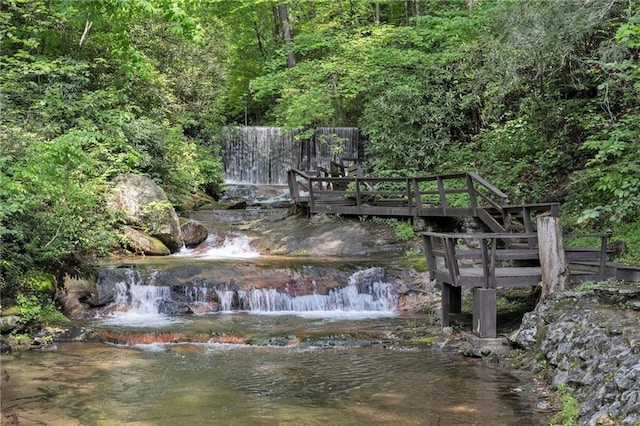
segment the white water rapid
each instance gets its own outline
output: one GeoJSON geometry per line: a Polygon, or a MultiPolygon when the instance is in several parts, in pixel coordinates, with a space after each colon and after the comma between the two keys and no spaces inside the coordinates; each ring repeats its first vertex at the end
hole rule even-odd
{"type": "Polygon", "coordinates": [[[192,249],[184,248],[174,255],[180,257],[191,257],[203,259],[249,259],[259,257],[260,253],[251,246],[251,239],[245,235],[228,236],[223,239],[215,234],[209,234],[208,239],[197,247],[192,249]]]}
{"type": "Polygon", "coordinates": [[[104,324],[135,327],[139,326],[154,327],[160,327],[180,321],[160,313],[162,303],[169,303],[172,299],[170,286],[154,286],[155,273],[152,273],[145,283],[138,272],[130,269],[125,269],[125,278],[115,284],[116,290],[115,301],[108,309],[109,313],[103,321],[104,324]]]}
{"type": "Polygon", "coordinates": [[[145,281],[136,270],[126,270],[125,279],[115,284],[115,302],[107,309],[109,313],[103,322],[111,325],[157,327],[181,321],[170,315],[175,306],[188,307],[191,312],[218,313],[248,312],[252,314],[275,315],[296,315],[304,317],[334,319],[353,319],[394,316],[397,297],[391,293],[391,283],[375,281],[376,267],[353,273],[345,287],[333,289],[326,294],[311,294],[295,296],[279,292],[272,288],[257,288],[233,291],[216,289],[205,286],[169,286],[153,285],[156,276],[152,274],[145,281]]]}

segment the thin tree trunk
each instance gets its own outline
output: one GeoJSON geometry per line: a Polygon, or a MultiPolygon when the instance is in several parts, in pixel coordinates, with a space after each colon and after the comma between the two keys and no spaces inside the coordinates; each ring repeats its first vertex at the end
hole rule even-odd
{"type": "Polygon", "coordinates": [[[296,62],[294,54],[291,48],[292,37],[288,14],[287,7],[285,3],[279,3],[278,9],[284,42],[288,49],[287,64],[288,68],[293,68],[296,64],[296,62]]]}
{"type": "Polygon", "coordinates": [[[254,28],[256,36],[258,47],[261,54],[265,59],[267,56],[261,37],[260,32],[258,25],[258,22],[254,20],[254,28]]]}

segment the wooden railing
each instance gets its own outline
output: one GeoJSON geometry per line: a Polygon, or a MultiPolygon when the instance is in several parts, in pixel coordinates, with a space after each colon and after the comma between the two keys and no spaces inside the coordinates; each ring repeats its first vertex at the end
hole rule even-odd
{"type": "Polygon", "coordinates": [[[370,202],[395,202],[402,203],[419,215],[422,208],[438,205],[446,213],[447,209],[458,207],[464,203],[459,199],[453,199],[455,194],[463,194],[467,196],[464,205],[475,210],[482,205],[498,209],[508,204],[508,198],[504,193],[473,172],[464,172],[421,177],[360,177],[356,176],[334,177],[318,172],[312,172],[293,169],[289,171],[288,180],[292,198],[296,203],[313,202],[314,196],[321,199],[323,195],[352,201],[354,205],[364,205],[370,202]],[[309,192],[305,197],[303,191],[309,192]],[[454,185],[447,185],[450,181],[454,185]],[[373,201],[370,197],[377,197],[373,201]]]}
{"type": "Polygon", "coordinates": [[[412,217],[445,216],[457,217],[466,216],[478,217],[494,232],[508,232],[513,217],[517,217],[525,223],[525,231],[533,232],[531,215],[541,210],[557,217],[560,205],[556,203],[510,206],[507,195],[474,172],[461,172],[421,177],[361,177],[356,174],[344,177],[333,177],[325,170],[311,172],[292,169],[288,175],[289,189],[294,203],[309,206],[309,213],[323,213],[412,217]]]}
{"type": "Polygon", "coordinates": [[[609,230],[604,233],[588,234],[569,234],[564,236],[565,239],[596,238],[600,240],[600,248],[588,248],[569,246],[565,246],[565,257],[568,263],[572,263],[581,267],[593,270],[593,280],[603,280],[609,276],[607,269],[607,262],[613,260],[613,252],[609,247],[610,238],[614,235],[612,231],[609,230]]]}
{"type": "Polygon", "coordinates": [[[502,262],[527,261],[539,261],[538,249],[517,249],[505,248],[512,245],[513,240],[525,238],[535,238],[536,234],[510,233],[446,233],[422,232],[425,254],[429,268],[430,278],[458,287],[472,287],[495,288],[499,286],[519,286],[536,285],[540,280],[540,268],[505,267],[502,262]],[[460,239],[472,241],[475,248],[463,248],[457,246],[460,239]],[[467,261],[478,266],[468,265],[461,267],[460,261],[467,261]]]}
{"type": "MultiPolygon", "coordinates": [[[[501,286],[522,286],[535,285],[541,280],[541,272],[539,266],[539,251],[538,247],[513,248],[513,242],[520,239],[537,240],[537,234],[525,233],[446,233],[422,232],[425,253],[431,278],[455,286],[494,288],[501,286]],[[462,247],[458,244],[460,240],[470,240],[474,248],[462,247]],[[461,267],[461,261],[471,263],[476,266],[461,267]]],[[[572,281],[602,280],[607,277],[607,261],[611,260],[611,251],[607,249],[608,243],[611,233],[576,235],[567,235],[563,238],[574,238],[595,237],[600,238],[600,248],[565,247],[565,258],[570,268],[572,281]]]]}

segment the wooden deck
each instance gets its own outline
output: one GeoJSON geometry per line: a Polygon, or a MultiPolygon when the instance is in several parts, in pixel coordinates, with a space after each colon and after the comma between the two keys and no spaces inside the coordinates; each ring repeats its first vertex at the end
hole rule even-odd
{"type": "MultiPolygon", "coordinates": [[[[536,287],[542,280],[542,273],[539,261],[540,256],[538,248],[509,248],[516,246],[516,242],[526,241],[526,245],[537,239],[537,235],[532,233],[473,233],[469,234],[424,232],[422,236],[430,277],[442,285],[442,297],[441,306],[443,327],[449,326],[451,313],[461,312],[462,287],[472,289],[474,297],[473,322],[473,330],[481,337],[496,337],[497,328],[496,288],[501,287],[536,287]],[[466,241],[464,245],[459,244],[462,240],[466,241]],[[466,248],[470,246],[478,248],[466,248]]],[[[602,246],[598,249],[591,249],[571,247],[565,250],[565,257],[568,263],[570,278],[573,282],[596,281],[604,279],[608,274],[607,263],[612,253],[606,249],[610,234],[596,234],[589,237],[600,237],[602,246]]]]}
{"type": "Polygon", "coordinates": [[[456,217],[477,217],[491,230],[498,233],[509,232],[514,221],[521,223],[525,232],[534,232],[533,217],[542,213],[554,216],[559,216],[559,203],[551,203],[516,205],[510,205],[505,194],[474,172],[463,172],[421,177],[362,177],[357,171],[350,175],[338,177],[333,176],[324,170],[311,172],[293,169],[288,172],[288,183],[292,200],[311,214],[324,213],[346,215],[415,218],[456,217]]]}

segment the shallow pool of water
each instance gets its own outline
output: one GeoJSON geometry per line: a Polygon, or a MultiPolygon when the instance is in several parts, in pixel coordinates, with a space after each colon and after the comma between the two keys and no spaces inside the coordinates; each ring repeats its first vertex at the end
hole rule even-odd
{"type": "Polygon", "coordinates": [[[61,343],[55,352],[26,352],[2,356],[2,423],[65,425],[109,425],[124,424],[147,425],[280,425],[353,424],[390,425],[532,425],[545,424],[533,405],[519,390],[521,384],[511,376],[477,360],[424,351],[391,349],[380,346],[351,348],[341,347],[312,348],[183,343],[124,346],[93,343],[61,343]]]}

